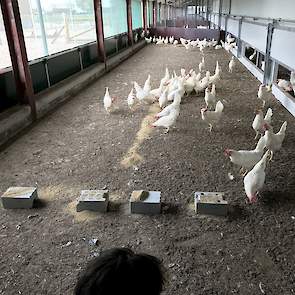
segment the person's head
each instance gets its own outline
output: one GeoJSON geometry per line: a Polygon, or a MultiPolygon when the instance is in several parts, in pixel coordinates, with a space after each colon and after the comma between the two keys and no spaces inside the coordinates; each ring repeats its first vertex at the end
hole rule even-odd
{"type": "Polygon", "coordinates": [[[91,261],[81,275],[76,285],[74,294],[79,295],[158,295],[161,293],[164,280],[162,264],[158,258],[145,254],[135,254],[132,250],[124,248],[114,248],[103,252],[100,256],[91,261]]]}

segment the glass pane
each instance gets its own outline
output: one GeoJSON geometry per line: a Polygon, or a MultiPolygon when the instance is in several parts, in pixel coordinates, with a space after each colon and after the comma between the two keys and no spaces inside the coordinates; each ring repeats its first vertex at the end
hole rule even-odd
{"type": "Polygon", "coordinates": [[[38,58],[68,49],[87,43],[91,42],[96,40],[95,21],[94,15],[93,0],[19,0],[19,4],[27,51],[29,60],[38,58]]]}
{"type": "Polygon", "coordinates": [[[131,5],[132,3],[132,29],[136,29],[137,28],[143,27],[142,16],[142,9],[141,4],[142,4],[141,0],[132,0],[131,5]]]}
{"type": "Polygon", "coordinates": [[[116,35],[122,33],[127,32],[127,11],[126,0],[102,0],[103,20],[104,30],[104,34],[105,38],[116,35]]]}
{"type": "Polygon", "coordinates": [[[157,12],[157,22],[160,22],[161,20],[160,16],[161,12],[161,5],[162,4],[158,3],[158,5],[157,9],[158,7],[157,12]]]}
{"type": "Polygon", "coordinates": [[[152,26],[153,22],[153,7],[152,2],[148,2],[149,6],[148,4],[149,10],[149,25],[152,26]]]}
{"type": "Polygon", "coordinates": [[[5,30],[3,22],[1,8],[0,10],[0,51],[1,55],[0,62],[0,69],[11,66],[11,62],[9,50],[7,42],[5,30]]]}

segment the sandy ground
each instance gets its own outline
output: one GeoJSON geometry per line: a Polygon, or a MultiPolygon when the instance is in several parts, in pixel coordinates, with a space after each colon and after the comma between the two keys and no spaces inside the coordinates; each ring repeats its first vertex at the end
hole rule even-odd
{"type": "Polygon", "coordinates": [[[165,135],[161,129],[151,129],[147,126],[159,108],[155,105],[144,105],[132,114],[127,108],[125,100],[131,88],[131,81],[144,82],[149,72],[152,76],[153,85],[157,86],[166,66],[179,72],[181,68],[196,68],[200,60],[199,52],[188,52],[183,48],[148,46],[41,121],[0,154],[0,192],[4,192],[9,186],[25,186],[38,185],[41,202],[38,209],[8,211],[0,208],[0,294],[71,294],[78,274],[90,259],[106,248],[124,246],[156,255],[162,259],[167,271],[168,278],[164,294],[210,294],[295,294],[294,254],[295,222],[294,195],[295,183],[294,170],[295,166],[294,155],[295,122],[293,118],[270,94],[266,104],[274,109],[273,124],[276,131],[284,120],[288,121],[287,135],[282,150],[275,155],[275,161],[268,167],[265,187],[259,202],[253,205],[246,204],[246,199],[243,189],[243,180],[222,153],[225,148],[248,149],[255,146],[254,135],[251,125],[258,102],[255,98],[259,83],[239,63],[233,74],[226,73],[229,56],[226,52],[213,50],[207,52],[206,57],[207,68],[213,71],[217,58],[223,69],[223,79],[217,90],[217,96],[224,100],[225,112],[220,126],[210,134],[207,127],[201,122],[200,109],[205,104],[202,96],[193,95],[183,100],[180,116],[175,129],[165,135]],[[227,218],[196,216],[193,210],[193,191],[224,191],[232,209],[227,218]],[[156,216],[128,215],[126,202],[133,189],[162,190],[163,214],[156,216]],[[81,189],[90,189],[109,188],[111,195],[112,205],[109,213],[102,215],[75,212],[75,201],[81,189]],[[119,97],[114,114],[107,115],[101,105],[105,86],[110,86],[111,94],[119,97]],[[235,171],[235,179],[231,182],[226,174],[231,171],[235,171]],[[93,238],[98,238],[98,246],[91,246],[88,241],[93,238]]]}

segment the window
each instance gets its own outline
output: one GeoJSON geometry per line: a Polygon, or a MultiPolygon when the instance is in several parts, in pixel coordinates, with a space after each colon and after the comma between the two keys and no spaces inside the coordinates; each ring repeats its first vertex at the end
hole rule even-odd
{"type": "Polygon", "coordinates": [[[131,4],[132,6],[132,29],[135,29],[143,27],[142,14],[142,4],[141,0],[132,0],[131,4]]]}
{"type": "Polygon", "coordinates": [[[103,19],[104,29],[104,34],[105,38],[116,35],[122,33],[127,32],[127,11],[126,0],[102,0],[103,19]]]}
{"type": "Polygon", "coordinates": [[[11,66],[11,63],[10,54],[7,41],[6,36],[4,25],[2,17],[2,13],[0,9],[0,51],[1,55],[0,62],[0,69],[11,66]]]}
{"type": "Polygon", "coordinates": [[[149,22],[150,28],[153,24],[153,6],[152,2],[148,2],[149,12],[149,22]]]}
{"type": "Polygon", "coordinates": [[[87,43],[91,42],[96,40],[96,35],[93,0],[19,0],[19,4],[22,23],[29,61],[31,60],[68,49],[87,43]]]}

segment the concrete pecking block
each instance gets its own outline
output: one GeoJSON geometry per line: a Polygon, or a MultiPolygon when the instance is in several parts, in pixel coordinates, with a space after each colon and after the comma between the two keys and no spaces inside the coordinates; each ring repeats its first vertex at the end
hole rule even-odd
{"type": "Polygon", "coordinates": [[[216,192],[196,192],[195,195],[195,209],[196,213],[200,214],[211,215],[226,216],[228,212],[228,204],[226,200],[224,200],[224,193],[216,192]]]}
{"type": "Polygon", "coordinates": [[[130,201],[130,212],[136,214],[160,214],[161,212],[161,192],[157,191],[149,191],[147,196],[146,194],[144,199],[142,199],[137,196],[142,195],[142,191],[134,191],[131,196],[130,201]]]}
{"type": "Polygon", "coordinates": [[[33,207],[34,201],[34,200],[38,198],[37,192],[37,188],[35,187],[10,187],[1,197],[2,203],[4,208],[7,209],[28,209],[33,207]]]}
{"type": "Polygon", "coordinates": [[[76,207],[76,211],[78,212],[86,210],[93,211],[95,211],[103,213],[107,212],[108,203],[109,201],[109,197],[108,190],[82,190],[81,193],[80,197],[78,199],[78,203],[76,207]]]}

